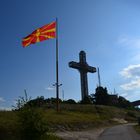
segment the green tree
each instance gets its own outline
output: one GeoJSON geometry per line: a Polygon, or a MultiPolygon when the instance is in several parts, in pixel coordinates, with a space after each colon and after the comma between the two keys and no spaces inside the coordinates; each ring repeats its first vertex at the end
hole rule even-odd
{"type": "Polygon", "coordinates": [[[70,104],[76,104],[76,101],[72,99],[68,99],[68,100],[63,101],[63,103],[70,104]]]}
{"type": "Polygon", "coordinates": [[[43,107],[46,103],[46,99],[45,101],[44,96],[39,96],[41,97],[38,96],[37,98],[32,100],[28,101],[26,105],[28,105],[32,107],[43,107]]]}
{"type": "Polygon", "coordinates": [[[100,86],[101,87],[97,87],[95,93],[94,97],[95,95],[95,103],[101,105],[108,105],[109,99],[109,97],[108,92],[106,87],[104,88],[100,86]]]}
{"type": "Polygon", "coordinates": [[[118,101],[118,107],[125,108],[134,108],[130,102],[123,97],[121,96],[119,96],[118,101]]]}
{"type": "MultiPolygon", "coordinates": [[[[55,98],[50,98],[46,99],[46,102],[50,104],[56,104],[57,103],[57,99],[55,98]]],[[[63,102],[61,101],[63,100],[59,99],[59,103],[63,102]]]]}
{"type": "Polygon", "coordinates": [[[80,101],[81,104],[92,104],[92,101],[90,96],[85,97],[83,100],[80,101]]]}

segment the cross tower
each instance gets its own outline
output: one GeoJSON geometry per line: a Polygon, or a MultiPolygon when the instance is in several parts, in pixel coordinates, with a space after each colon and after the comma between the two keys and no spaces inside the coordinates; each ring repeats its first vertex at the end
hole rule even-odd
{"type": "Polygon", "coordinates": [[[80,51],[79,56],[79,63],[73,61],[69,62],[69,67],[73,68],[78,69],[80,73],[81,83],[81,96],[83,101],[85,98],[86,97],[88,97],[88,83],[87,76],[87,72],[91,72],[92,73],[96,72],[96,68],[88,65],[86,61],[86,53],[84,51],[80,51]]]}

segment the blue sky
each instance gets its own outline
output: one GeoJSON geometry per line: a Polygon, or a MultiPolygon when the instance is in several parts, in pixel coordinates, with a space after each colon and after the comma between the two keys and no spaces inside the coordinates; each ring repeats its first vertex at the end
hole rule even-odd
{"type": "MultiPolygon", "coordinates": [[[[1,30],[0,39],[0,108],[9,108],[19,96],[24,96],[24,89],[26,89],[29,96],[33,98],[39,96],[43,96],[46,98],[51,97],[55,97],[55,88],[51,85],[55,83],[55,39],[49,40],[32,45],[27,48],[22,48],[21,44],[22,38],[28,35],[37,28],[42,26],[55,20],[55,17],[58,17],[59,43],[59,73],[60,81],[63,85],[60,89],[60,96],[62,99],[62,91],[64,91],[64,98],[67,99],[71,98],[77,100],[77,101],[81,99],[80,83],[80,77],[79,72],[68,67],[68,62],[73,61],[79,61],[79,54],[80,50],[84,50],[87,55],[87,61],[89,65],[100,68],[101,80],[102,86],[107,87],[110,94],[115,89],[118,94],[125,97],[129,100],[132,101],[140,99],[140,30],[140,1],[138,0],[80,0],[11,0],[0,0],[0,32],[1,30]]],[[[97,73],[92,74],[88,73],[89,93],[95,93],[95,89],[98,83],[97,78],[97,73]]]]}

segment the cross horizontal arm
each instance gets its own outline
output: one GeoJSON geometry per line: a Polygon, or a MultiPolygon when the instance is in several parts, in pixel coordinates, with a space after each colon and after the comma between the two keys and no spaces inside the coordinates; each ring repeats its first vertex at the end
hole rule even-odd
{"type": "Polygon", "coordinates": [[[77,69],[80,71],[87,72],[91,72],[92,73],[96,72],[96,68],[94,67],[89,66],[86,62],[86,64],[83,64],[79,63],[73,61],[69,62],[69,67],[77,69]]]}
{"type": "Polygon", "coordinates": [[[69,67],[74,68],[80,70],[81,69],[81,65],[80,67],[79,63],[72,61],[70,62],[69,63],[69,67]]]}
{"type": "Polygon", "coordinates": [[[86,69],[89,71],[87,72],[95,73],[96,72],[96,68],[91,66],[87,66],[86,69]]]}

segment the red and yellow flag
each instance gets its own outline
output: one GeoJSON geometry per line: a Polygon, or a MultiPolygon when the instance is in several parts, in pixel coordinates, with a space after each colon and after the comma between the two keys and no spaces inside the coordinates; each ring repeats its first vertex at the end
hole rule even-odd
{"type": "Polygon", "coordinates": [[[24,38],[23,37],[22,43],[23,47],[26,47],[30,45],[31,44],[32,44],[46,40],[51,39],[56,37],[56,22],[52,22],[52,23],[46,25],[42,27],[37,29],[31,33],[31,34],[24,38]]]}

